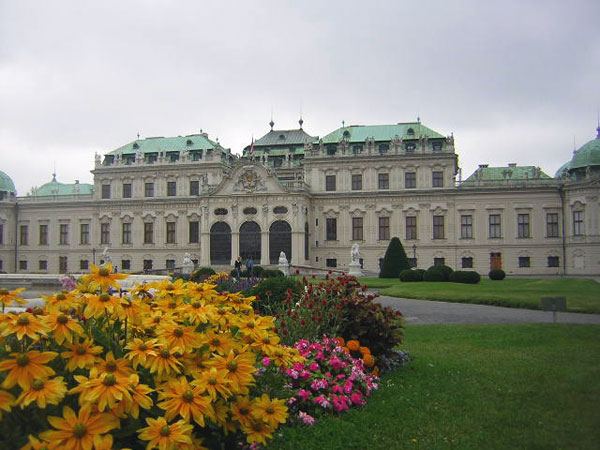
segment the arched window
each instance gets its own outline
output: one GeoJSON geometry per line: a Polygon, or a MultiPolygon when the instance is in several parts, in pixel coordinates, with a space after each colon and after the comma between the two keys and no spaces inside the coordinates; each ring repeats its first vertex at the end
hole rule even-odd
{"type": "Polygon", "coordinates": [[[291,227],[286,221],[274,221],[269,230],[269,258],[271,264],[277,264],[281,250],[284,251],[288,260],[291,261],[292,255],[292,250],[291,227]]]}
{"type": "Polygon", "coordinates": [[[228,214],[228,210],[225,208],[217,208],[216,210],[215,208],[214,214],[218,216],[224,216],[228,214]]]}
{"type": "Polygon", "coordinates": [[[211,227],[210,234],[210,260],[212,265],[229,265],[231,261],[231,228],[226,222],[217,222],[211,227]]]}
{"type": "Polygon", "coordinates": [[[259,225],[253,221],[249,221],[242,224],[239,231],[239,257],[240,255],[243,261],[250,257],[254,260],[255,264],[259,264],[261,260],[261,230],[259,225]]]}

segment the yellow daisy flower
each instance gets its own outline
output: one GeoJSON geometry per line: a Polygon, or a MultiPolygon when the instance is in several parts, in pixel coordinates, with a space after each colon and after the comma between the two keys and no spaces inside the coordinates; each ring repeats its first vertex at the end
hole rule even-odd
{"type": "Polygon", "coordinates": [[[15,403],[15,398],[13,395],[6,391],[2,390],[0,390],[0,421],[2,418],[2,411],[9,412],[10,412],[11,408],[15,403]]]}
{"type": "Polygon", "coordinates": [[[248,443],[253,444],[253,443],[266,445],[266,438],[272,439],[272,433],[274,430],[270,425],[259,419],[254,418],[247,423],[241,425],[241,429],[246,435],[246,439],[248,443]]]}
{"type": "Polygon", "coordinates": [[[214,367],[211,367],[201,373],[197,379],[193,381],[193,385],[200,387],[202,391],[206,391],[214,402],[219,394],[225,399],[229,397],[232,394],[230,389],[231,381],[227,378],[228,372],[224,370],[220,370],[214,367]]]}
{"type": "Polygon", "coordinates": [[[23,391],[16,401],[16,404],[24,408],[34,401],[39,408],[46,408],[47,404],[51,404],[58,405],[65,396],[67,391],[67,387],[63,377],[57,377],[53,379],[38,379],[34,380],[28,389],[23,391]]]}
{"type": "Polygon", "coordinates": [[[149,368],[151,373],[155,373],[160,377],[178,374],[181,372],[182,363],[177,358],[175,352],[165,346],[159,348],[156,356],[149,356],[144,367],[149,368]]]}
{"type": "Polygon", "coordinates": [[[2,336],[7,336],[15,333],[17,340],[22,340],[24,336],[30,337],[33,341],[37,341],[41,335],[46,335],[47,327],[45,323],[38,317],[33,314],[26,312],[17,314],[11,313],[7,314],[8,318],[4,323],[2,334],[2,336]]]}
{"type": "Polygon", "coordinates": [[[186,327],[181,325],[167,325],[165,326],[158,327],[156,333],[160,341],[168,347],[175,350],[178,349],[183,353],[188,352],[203,345],[202,339],[200,334],[195,332],[195,326],[186,327]]]}
{"type": "Polygon", "coordinates": [[[53,352],[48,352],[30,351],[26,353],[10,353],[16,359],[7,359],[0,362],[0,372],[10,370],[2,384],[3,388],[8,389],[12,388],[16,383],[23,389],[28,389],[35,379],[43,379],[56,374],[52,368],[44,365],[57,357],[59,353],[53,352]]]}
{"type": "Polygon", "coordinates": [[[91,266],[92,273],[82,276],[83,283],[88,283],[92,289],[100,289],[105,292],[109,287],[112,287],[117,290],[121,289],[118,280],[126,279],[130,275],[115,273],[113,273],[113,266],[111,263],[107,263],[104,267],[99,267],[93,264],[91,266]]]}
{"type": "Polygon", "coordinates": [[[93,341],[88,339],[81,342],[70,344],[65,343],[64,347],[70,349],[61,353],[62,358],[67,361],[66,367],[69,371],[73,371],[77,368],[83,369],[84,368],[91,368],[100,358],[96,356],[102,352],[102,347],[98,346],[93,346],[93,341]]]}
{"type": "Polygon", "coordinates": [[[133,366],[136,367],[139,365],[145,366],[146,362],[148,356],[157,356],[158,348],[158,343],[157,339],[151,339],[145,341],[139,338],[134,338],[125,348],[130,351],[124,356],[132,361],[133,366]]]}
{"type": "Polygon", "coordinates": [[[56,294],[48,296],[41,296],[46,302],[46,307],[48,311],[52,312],[67,311],[75,306],[79,303],[79,299],[73,293],[65,292],[61,292],[56,294]]]}
{"type": "Polygon", "coordinates": [[[100,359],[90,370],[90,377],[94,378],[103,373],[111,373],[117,377],[124,377],[126,378],[134,372],[130,365],[128,360],[122,358],[118,359],[115,359],[112,350],[106,354],[105,360],[100,359]]]}
{"type": "Polygon", "coordinates": [[[166,420],[171,420],[179,414],[188,424],[192,419],[203,428],[205,425],[205,417],[214,420],[214,411],[211,405],[211,397],[202,395],[203,389],[191,386],[185,377],[181,377],[176,381],[168,383],[164,391],[159,394],[163,401],[157,405],[166,411],[165,416],[166,420]]]}
{"type": "Polygon", "coordinates": [[[65,341],[71,343],[73,340],[73,335],[83,335],[84,331],[79,322],[68,315],[60,312],[54,312],[44,318],[46,324],[49,332],[52,333],[54,340],[61,345],[65,341]]]}
{"type": "Polygon", "coordinates": [[[234,351],[230,351],[226,357],[215,355],[215,362],[214,367],[223,370],[227,372],[226,378],[230,381],[234,389],[239,390],[243,393],[245,393],[245,387],[254,383],[254,373],[257,371],[254,365],[255,361],[255,355],[248,352],[236,355],[234,351]]]}
{"type": "Polygon", "coordinates": [[[267,394],[263,394],[259,399],[255,399],[252,411],[252,415],[257,419],[262,420],[270,424],[273,428],[277,427],[279,423],[285,423],[288,416],[287,412],[288,408],[285,404],[285,400],[279,399],[270,399],[267,394]]]}
{"type": "Polygon", "coordinates": [[[18,304],[23,304],[27,302],[18,295],[26,289],[24,288],[20,288],[10,291],[5,288],[0,288],[0,304],[2,304],[3,310],[6,306],[10,306],[14,302],[18,304]]]}
{"type": "Polygon", "coordinates": [[[124,377],[118,377],[111,373],[103,373],[100,377],[87,380],[81,385],[68,392],[71,393],[80,392],[79,400],[80,404],[97,404],[98,411],[105,411],[114,408],[120,402],[124,402],[128,405],[132,400],[131,395],[128,389],[128,379],[124,377]]]}
{"type": "Polygon", "coordinates": [[[238,396],[235,401],[231,405],[232,417],[240,423],[248,426],[253,417],[252,412],[253,403],[248,396],[238,396]]]}
{"type": "Polygon", "coordinates": [[[78,416],[70,407],[66,406],[63,409],[63,417],[49,416],[47,418],[48,422],[58,430],[51,430],[41,433],[40,436],[43,440],[50,442],[58,447],[64,447],[65,449],[84,450],[92,450],[94,437],[98,435],[106,434],[111,430],[119,427],[119,422],[118,418],[110,414],[102,413],[92,413],[90,407],[82,407],[79,411],[78,416]]]}
{"type": "Polygon", "coordinates": [[[185,423],[182,419],[169,425],[163,416],[156,419],[150,418],[145,419],[149,426],[138,430],[139,438],[148,442],[146,449],[150,450],[157,447],[161,450],[177,450],[181,444],[192,444],[191,433],[193,426],[185,423]]]}
{"type": "Polygon", "coordinates": [[[98,318],[103,317],[107,314],[111,315],[115,313],[118,314],[123,300],[120,297],[112,296],[106,293],[102,293],[99,295],[92,295],[88,296],[86,305],[84,311],[84,315],[87,319],[92,318],[98,318]]]}

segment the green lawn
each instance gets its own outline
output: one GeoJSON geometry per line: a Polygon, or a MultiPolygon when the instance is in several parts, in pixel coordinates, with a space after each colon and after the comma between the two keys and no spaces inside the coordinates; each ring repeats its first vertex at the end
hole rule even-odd
{"type": "Polygon", "coordinates": [[[534,324],[536,325],[408,326],[405,348],[415,358],[409,365],[383,378],[380,390],[376,391],[365,407],[334,417],[321,417],[313,427],[285,427],[269,448],[277,450],[422,449],[597,449],[600,438],[600,326],[592,325],[534,324]]]}
{"type": "Polygon", "coordinates": [[[374,288],[380,289],[380,294],[394,297],[468,303],[486,304],[511,307],[533,309],[539,309],[540,297],[563,296],[567,298],[568,310],[574,312],[600,313],[600,283],[590,279],[566,278],[546,278],[540,279],[510,278],[500,281],[493,281],[483,277],[481,282],[475,285],[456,283],[422,282],[415,282],[405,283],[395,279],[361,278],[360,282],[374,288]]]}

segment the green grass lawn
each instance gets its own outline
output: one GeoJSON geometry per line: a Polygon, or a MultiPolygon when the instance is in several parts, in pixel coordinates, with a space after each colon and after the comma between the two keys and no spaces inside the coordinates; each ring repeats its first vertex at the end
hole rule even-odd
{"type": "Polygon", "coordinates": [[[425,449],[598,449],[600,435],[600,326],[592,325],[534,324],[536,325],[408,326],[405,348],[415,358],[409,365],[382,378],[380,389],[374,393],[365,407],[336,416],[319,418],[314,427],[285,427],[269,447],[276,450],[425,449]]]}
{"type": "Polygon", "coordinates": [[[493,281],[483,277],[480,283],[475,285],[456,283],[424,282],[409,282],[405,283],[395,279],[361,278],[360,282],[374,288],[380,289],[380,294],[394,297],[468,303],[486,304],[510,307],[533,309],[540,309],[540,297],[563,296],[567,298],[568,310],[574,312],[600,313],[600,283],[589,279],[563,278],[546,278],[540,279],[510,278],[500,281],[493,281]]]}

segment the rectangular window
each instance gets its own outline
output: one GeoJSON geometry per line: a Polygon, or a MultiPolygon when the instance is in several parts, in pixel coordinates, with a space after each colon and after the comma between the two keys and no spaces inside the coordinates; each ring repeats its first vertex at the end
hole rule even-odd
{"type": "Polygon", "coordinates": [[[326,240],[337,240],[337,219],[335,218],[327,218],[326,221],[326,240]]]}
{"type": "Polygon", "coordinates": [[[19,229],[20,233],[20,235],[19,239],[20,245],[28,245],[28,225],[21,225],[19,229]]]}
{"type": "Polygon", "coordinates": [[[433,239],[444,239],[444,216],[433,216],[433,239]]]}
{"type": "Polygon", "coordinates": [[[80,270],[85,270],[85,271],[89,270],[89,261],[87,260],[80,260],[80,270]]]}
{"type": "Polygon", "coordinates": [[[583,236],[585,231],[584,228],[584,212],[582,211],[576,211],[574,212],[573,213],[573,235],[576,236],[583,236]]]}
{"type": "Polygon", "coordinates": [[[434,259],[434,266],[441,266],[445,265],[445,258],[441,257],[437,257],[435,258],[434,259]]]}
{"type": "Polygon", "coordinates": [[[132,198],[132,184],[130,183],[124,183],[122,187],[122,197],[125,198],[132,198]]]}
{"type": "Polygon", "coordinates": [[[519,268],[529,268],[530,266],[530,257],[526,256],[524,257],[518,257],[518,264],[519,268]]]}
{"type": "Polygon", "coordinates": [[[20,260],[19,263],[19,269],[22,270],[27,270],[27,261],[25,260],[20,260]]]}
{"type": "Polygon", "coordinates": [[[489,217],[489,238],[501,238],[501,215],[499,214],[490,214],[489,217]]]}
{"type": "Polygon", "coordinates": [[[389,217],[379,217],[378,221],[379,223],[379,227],[378,239],[381,240],[389,240],[390,238],[390,222],[389,217]]]}
{"type": "Polygon", "coordinates": [[[517,218],[518,226],[518,230],[517,237],[520,238],[528,238],[530,237],[530,233],[529,214],[518,214],[517,218]]]}
{"type": "Polygon", "coordinates": [[[334,268],[337,267],[337,259],[332,258],[328,258],[327,260],[326,258],[326,267],[330,267],[334,268]]]}
{"type": "Polygon", "coordinates": [[[167,182],[167,196],[176,196],[176,182],[174,181],[171,181],[167,182]]]}
{"type": "Polygon", "coordinates": [[[559,226],[558,219],[559,221],[558,213],[547,213],[546,218],[547,228],[546,237],[559,237],[559,226]]]}
{"type": "Polygon", "coordinates": [[[547,261],[548,268],[549,267],[559,267],[560,265],[560,261],[558,256],[548,256],[547,261]]]}
{"type": "Polygon", "coordinates": [[[352,190],[362,190],[362,175],[360,174],[353,174],[352,177],[352,190]]]}
{"type": "Polygon", "coordinates": [[[100,233],[100,243],[103,244],[109,244],[110,242],[110,224],[108,223],[103,223],[99,225],[101,226],[100,233]]]}
{"type": "Polygon", "coordinates": [[[38,265],[38,270],[47,270],[47,260],[39,260],[38,265]]]}
{"type": "Polygon", "coordinates": [[[363,240],[363,218],[361,217],[353,217],[352,220],[352,240],[363,240]]]}
{"type": "Polygon", "coordinates": [[[39,245],[48,245],[48,225],[44,224],[40,224],[39,229],[39,245]]]}
{"type": "Polygon", "coordinates": [[[190,221],[189,224],[189,243],[198,243],[199,241],[199,221],[190,221]]]}
{"type": "Polygon", "coordinates": [[[145,188],[144,193],[145,197],[154,197],[154,183],[152,182],[149,182],[145,183],[145,188]]]}
{"type": "Polygon", "coordinates": [[[326,191],[336,191],[336,176],[334,175],[327,175],[326,178],[326,191]]]}
{"type": "Polygon", "coordinates": [[[166,262],[166,269],[172,270],[175,269],[175,260],[173,259],[167,259],[166,262]]]}
{"type": "Polygon", "coordinates": [[[463,257],[461,260],[461,267],[464,268],[473,268],[473,258],[471,257],[463,257]]]}
{"type": "Polygon", "coordinates": [[[122,243],[125,244],[130,244],[132,243],[131,234],[131,223],[123,223],[122,226],[122,243]]]}
{"type": "Polygon", "coordinates": [[[59,256],[59,273],[65,273],[68,271],[67,258],[66,256],[59,256]]]}
{"type": "Polygon", "coordinates": [[[416,173],[414,172],[406,172],[405,175],[405,188],[416,188],[416,173]]]}
{"type": "Polygon", "coordinates": [[[147,260],[143,260],[143,268],[145,271],[152,270],[153,266],[153,260],[149,260],[145,259],[147,260]]]}
{"type": "Polygon", "coordinates": [[[432,187],[443,187],[443,172],[441,171],[436,171],[432,172],[432,187]]]}
{"type": "Polygon", "coordinates": [[[121,269],[124,270],[131,270],[131,261],[128,259],[124,259],[122,260],[121,261],[121,269]]]}
{"type": "Polygon", "coordinates": [[[152,244],[153,242],[153,223],[149,222],[151,223],[144,223],[144,244],[152,244]]]}
{"type": "MultiPolygon", "coordinates": [[[[4,243],[3,240],[4,225],[2,224],[0,224],[0,245],[4,243]]],[[[1,271],[1,267],[0,269],[1,271]]]]}
{"type": "Polygon", "coordinates": [[[167,222],[166,225],[166,243],[169,244],[175,244],[176,238],[176,222],[167,222]]]}
{"type": "Polygon", "coordinates": [[[69,229],[69,225],[67,224],[60,224],[59,231],[59,241],[60,245],[67,245],[69,244],[68,233],[69,229]]]}
{"type": "Polygon", "coordinates": [[[461,238],[464,239],[472,239],[473,237],[473,230],[472,215],[461,215],[461,238]]]}
{"type": "Polygon", "coordinates": [[[406,217],[406,239],[409,240],[416,240],[417,238],[417,217],[406,217]]]}
{"type": "Polygon", "coordinates": [[[103,184],[101,187],[101,198],[104,199],[110,199],[111,197],[111,188],[110,184],[103,184]]]}
{"type": "Polygon", "coordinates": [[[90,234],[89,228],[89,224],[87,223],[82,223],[84,224],[80,224],[80,244],[85,245],[85,244],[89,244],[89,232],[90,234]]]}
{"type": "Polygon", "coordinates": [[[388,152],[389,150],[389,144],[382,144],[378,145],[378,150],[380,154],[383,154],[388,152]]]}
{"type": "Polygon", "coordinates": [[[199,181],[195,180],[191,180],[193,181],[190,181],[190,194],[191,196],[195,196],[199,195],[199,181]]]}
{"type": "Polygon", "coordinates": [[[407,143],[405,146],[406,152],[410,153],[414,152],[416,148],[416,144],[412,143],[407,143]]]}
{"type": "Polygon", "coordinates": [[[382,173],[378,174],[378,189],[385,190],[385,189],[389,189],[389,174],[387,173],[382,173]]]}

